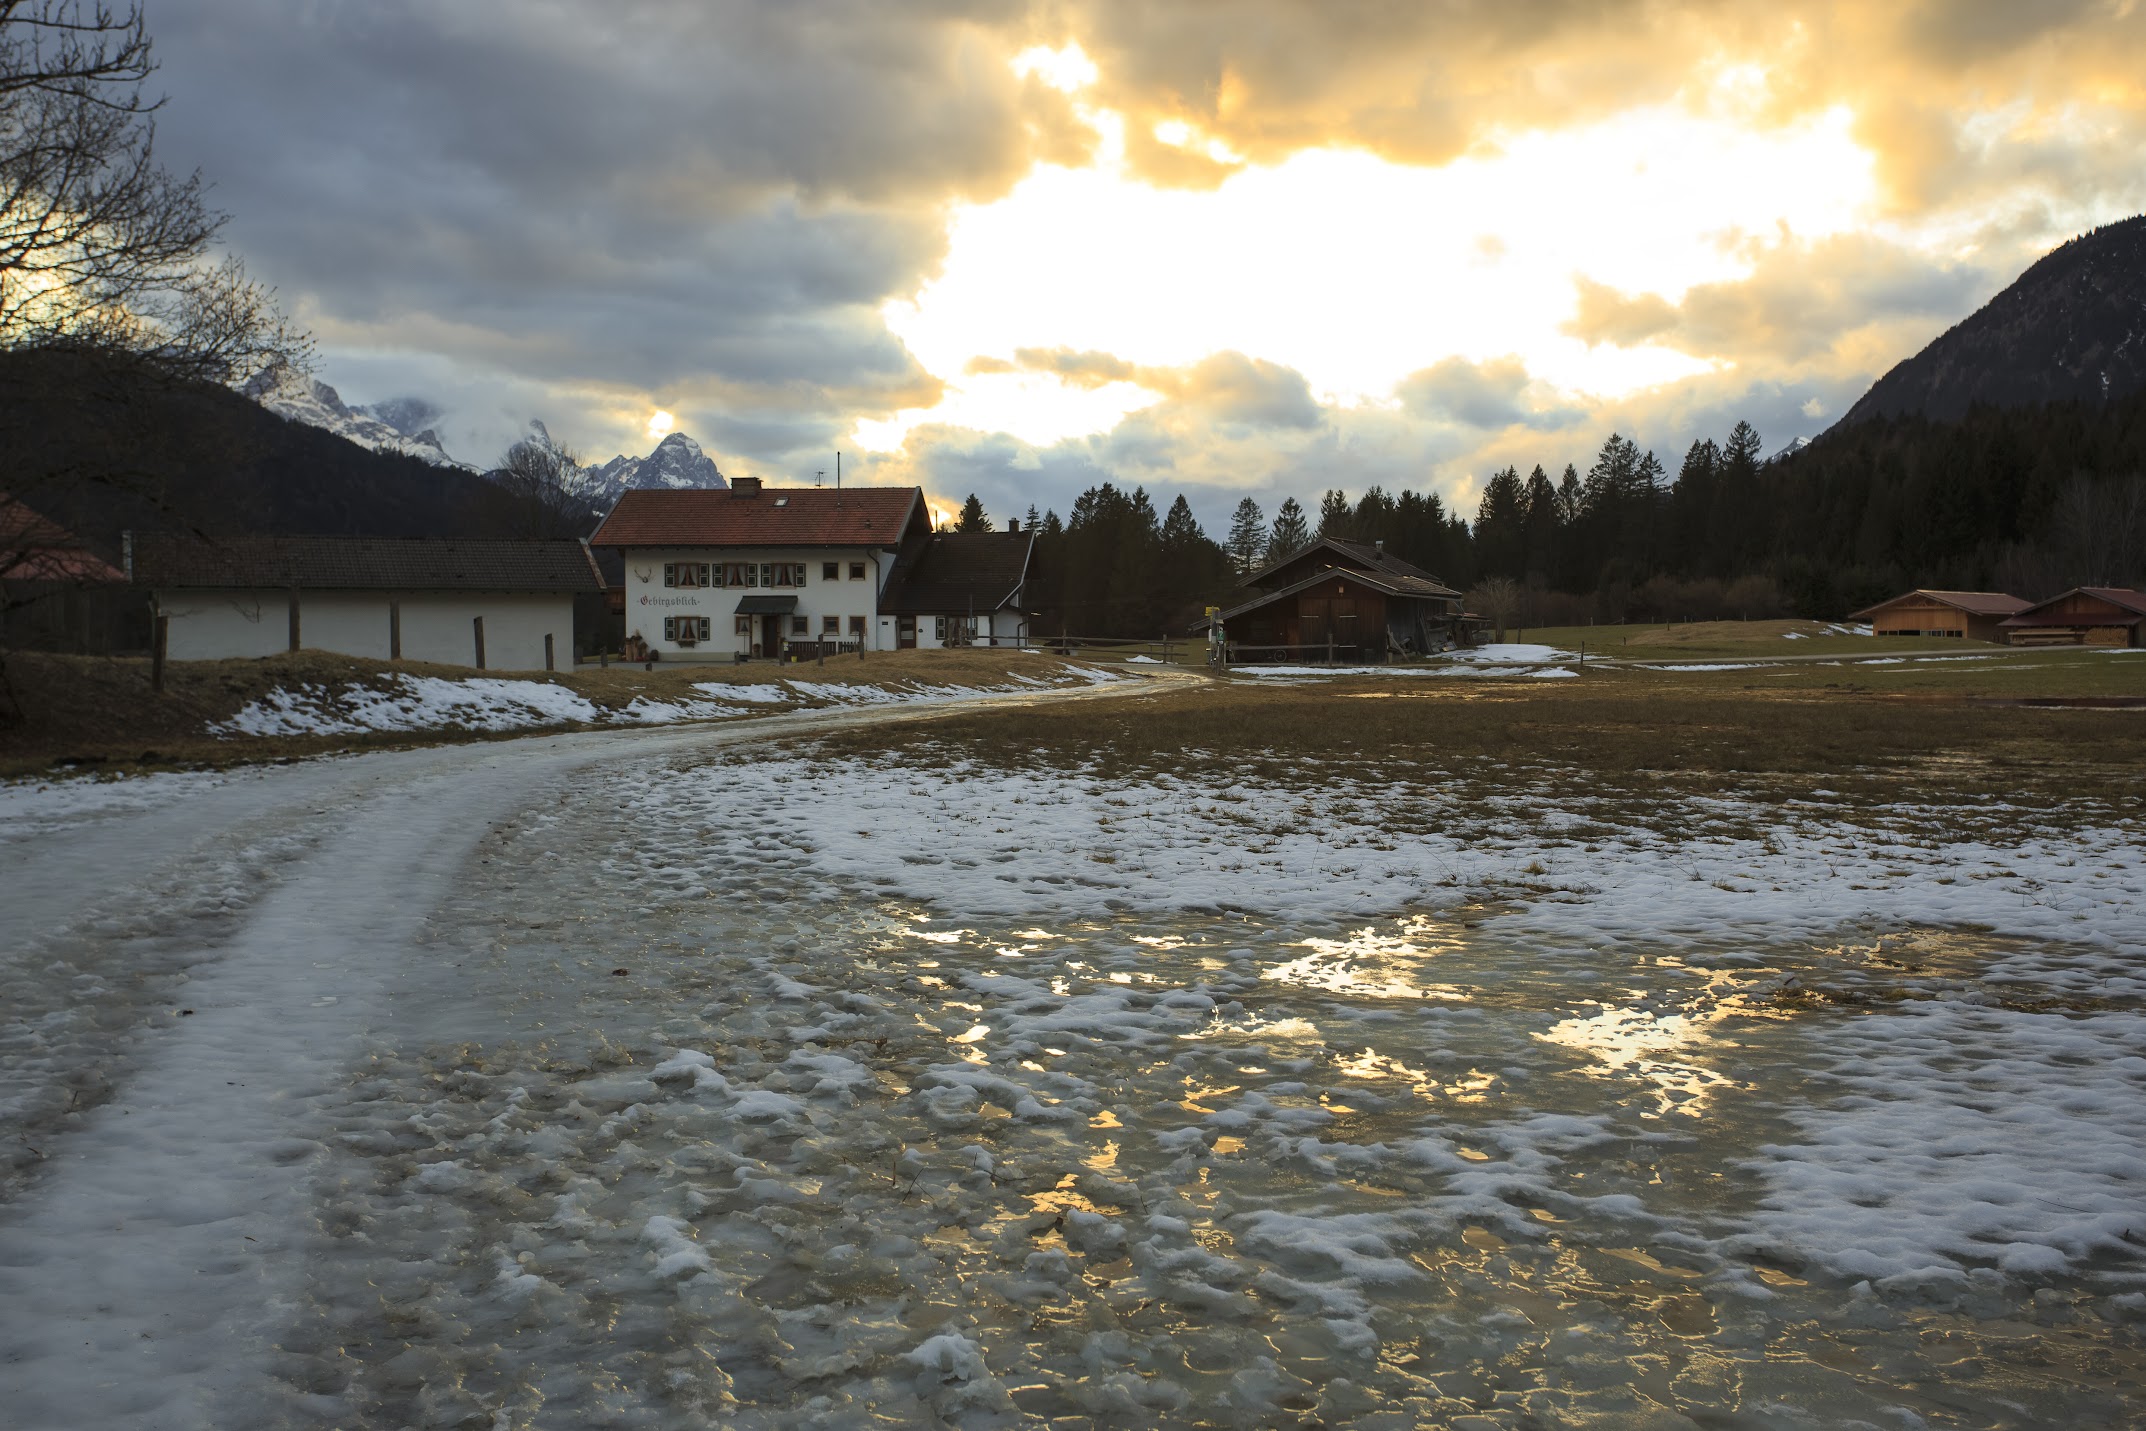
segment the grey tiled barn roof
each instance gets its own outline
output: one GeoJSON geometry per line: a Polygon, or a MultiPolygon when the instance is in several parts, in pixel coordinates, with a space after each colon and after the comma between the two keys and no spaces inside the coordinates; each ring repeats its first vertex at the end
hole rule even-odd
{"type": "Polygon", "coordinates": [[[134,561],[135,583],[158,588],[296,588],[320,590],[460,590],[502,592],[596,592],[604,585],[587,548],[579,541],[402,539],[353,537],[251,535],[216,539],[156,534],[136,538],[134,561]]]}

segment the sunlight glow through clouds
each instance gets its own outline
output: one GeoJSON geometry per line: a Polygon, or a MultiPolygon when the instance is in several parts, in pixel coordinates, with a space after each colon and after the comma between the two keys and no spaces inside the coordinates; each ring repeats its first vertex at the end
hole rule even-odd
{"type": "MultiPolygon", "coordinates": [[[[1010,361],[1018,348],[1095,350],[1147,367],[1187,366],[1224,349],[1300,370],[1323,402],[1387,404],[1398,380],[1445,358],[1519,357],[1539,384],[1609,398],[1706,370],[1708,363],[1666,348],[1591,347],[1559,330],[1575,313],[1575,276],[1676,302],[1692,285],[1747,277],[1753,245],[1822,238],[1864,224],[1877,195],[1872,157],[1851,138],[1851,114],[1840,108],[1789,128],[1758,128],[1746,102],[1765,77],[1742,66],[1716,77],[1699,112],[1679,104],[1636,110],[1585,128],[1511,136],[1501,147],[1433,169],[1401,166],[1358,151],[1320,149],[1235,173],[1213,190],[1155,188],[1130,176],[1123,162],[1122,118],[1103,110],[1081,111],[1103,141],[1090,168],[1038,167],[1001,200],[955,211],[943,271],[910,301],[887,304],[885,319],[923,365],[948,385],[938,405],[857,425],[856,442],[889,451],[925,422],[1007,432],[1035,446],[1105,430],[1158,396],[1130,382],[1082,389],[1033,372],[964,372],[973,359],[1010,361]]],[[[1073,46],[1023,54],[1015,66],[1072,93],[1092,82],[1095,67],[1073,46]]],[[[1191,123],[1166,121],[1157,136],[1182,148],[1207,149],[1191,123]]]]}

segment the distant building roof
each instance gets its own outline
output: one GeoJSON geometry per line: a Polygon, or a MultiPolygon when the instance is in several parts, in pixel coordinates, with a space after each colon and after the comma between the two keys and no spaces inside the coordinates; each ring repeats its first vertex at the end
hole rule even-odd
{"type": "Polygon", "coordinates": [[[2114,624],[2127,625],[2146,615],[2146,592],[2123,588],[2078,587],[2025,609],[2000,624],[2009,628],[2022,628],[2042,625],[2057,626],[2090,624],[2076,616],[2051,613],[2048,609],[2075,596],[2085,596],[2130,613],[2133,621],[2123,621],[2114,624]]]}
{"type": "Polygon", "coordinates": [[[1914,589],[1852,614],[1851,619],[1866,618],[1901,602],[1916,598],[1924,598],[1974,614],[1988,616],[2005,616],[2018,612],[2030,604],[2024,600],[2004,593],[1914,589]]]}
{"type": "Polygon", "coordinates": [[[134,580],[158,588],[266,588],[563,592],[602,591],[603,582],[589,550],[579,541],[445,540],[253,535],[214,539],[156,534],[135,539],[134,580]]]}
{"type": "Polygon", "coordinates": [[[811,488],[768,488],[743,478],[726,490],[630,490],[623,493],[590,540],[593,547],[781,547],[785,546],[898,547],[912,520],[929,524],[920,487],[811,488]]]}
{"type": "Polygon", "coordinates": [[[1015,601],[1025,580],[1033,545],[1032,531],[1001,533],[936,532],[910,556],[906,556],[891,575],[880,609],[891,614],[956,614],[993,612],[1015,601]]]}
{"type": "Polygon", "coordinates": [[[1391,581],[1416,584],[1404,594],[1455,596],[1459,594],[1428,572],[1386,551],[1382,542],[1321,537],[1271,563],[1244,579],[1245,586],[1257,587],[1288,567],[1324,550],[1338,566],[1379,573],[1391,581]]]}
{"type": "MultiPolygon", "coordinates": [[[[1226,622],[1236,616],[1298,593],[1329,580],[1343,580],[1357,583],[1389,596],[1420,599],[1434,599],[1459,605],[1459,594],[1427,577],[1389,575],[1385,571],[1336,566],[1324,568],[1307,574],[1295,582],[1276,588],[1259,590],[1252,598],[1221,612],[1218,619],[1226,622]]],[[[1205,630],[1208,624],[1204,619],[1194,625],[1193,630],[1205,630]]]]}
{"type": "Polygon", "coordinates": [[[126,576],[92,551],[73,533],[5,493],[0,493],[0,579],[12,581],[124,584],[126,576]]]}

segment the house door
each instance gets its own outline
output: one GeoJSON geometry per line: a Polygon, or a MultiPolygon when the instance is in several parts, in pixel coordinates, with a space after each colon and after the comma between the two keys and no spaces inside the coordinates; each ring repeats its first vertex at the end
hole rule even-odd
{"type": "Polygon", "coordinates": [[[782,628],[785,617],[779,614],[769,614],[761,617],[763,634],[761,644],[764,655],[771,658],[779,658],[781,654],[782,628]]]}
{"type": "Polygon", "coordinates": [[[897,616],[897,649],[915,649],[917,645],[917,632],[916,617],[909,615],[897,616]]]}
{"type": "Polygon", "coordinates": [[[1330,622],[1337,651],[1345,652],[1352,660],[1358,658],[1359,640],[1357,604],[1355,598],[1337,597],[1331,601],[1330,622]]]}
{"type": "Polygon", "coordinates": [[[1302,646],[1323,649],[1327,644],[1331,631],[1330,620],[1330,603],[1326,598],[1300,598],[1299,613],[1299,640],[1302,646]]]}

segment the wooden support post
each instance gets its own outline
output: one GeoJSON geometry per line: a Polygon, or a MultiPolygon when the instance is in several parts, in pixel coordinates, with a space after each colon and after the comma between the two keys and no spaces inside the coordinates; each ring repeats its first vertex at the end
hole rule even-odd
{"type": "Polygon", "coordinates": [[[402,659],[402,650],[400,608],[398,601],[390,601],[389,606],[389,634],[390,660],[394,661],[402,659]]]}
{"type": "Polygon", "coordinates": [[[823,634],[816,645],[816,665],[824,667],[825,661],[825,638],[823,634]]]}
{"type": "Polygon", "coordinates": [[[556,670],[554,660],[554,633],[546,632],[544,638],[545,668],[547,672],[556,670]]]}
{"type": "Polygon", "coordinates": [[[481,670],[486,668],[485,636],[484,631],[484,619],[481,615],[473,618],[475,661],[476,668],[481,670]]]}
{"type": "Polygon", "coordinates": [[[164,690],[165,669],[168,646],[168,616],[158,613],[153,619],[152,667],[151,674],[153,691],[160,693],[164,690]]]}
{"type": "Polygon", "coordinates": [[[1331,665],[1335,663],[1335,641],[1330,631],[1327,638],[1327,664],[1331,665]]]}
{"type": "Polygon", "coordinates": [[[301,604],[299,590],[293,586],[288,593],[288,651],[295,653],[301,649],[301,604]]]}

